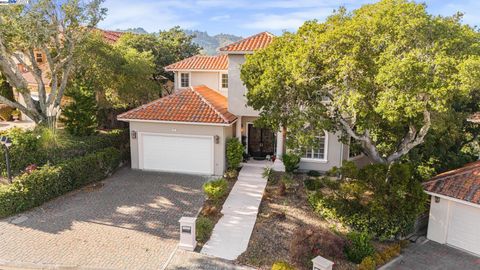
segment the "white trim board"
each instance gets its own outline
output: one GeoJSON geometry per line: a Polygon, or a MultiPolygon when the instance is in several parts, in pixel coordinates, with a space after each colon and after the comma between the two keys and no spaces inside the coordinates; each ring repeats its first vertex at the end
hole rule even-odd
{"type": "Polygon", "coordinates": [[[237,119],[235,120],[231,123],[227,124],[213,123],[193,122],[170,121],[158,120],[150,120],[132,119],[119,118],[116,120],[127,122],[136,122],[153,123],[172,124],[194,125],[211,126],[226,126],[224,127],[232,126],[236,121],[237,123],[237,119]]]}
{"type": "MultiPolygon", "coordinates": [[[[442,199],[448,200],[459,203],[474,207],[479,208],[480,208],[480,204],[473,203],[466,201],[451,197],[435,193],[427,191],[423,191],[429,195],[438,197],[442,199]]],[[[434,201],[433,203],[435,203],[434,201]]]]}

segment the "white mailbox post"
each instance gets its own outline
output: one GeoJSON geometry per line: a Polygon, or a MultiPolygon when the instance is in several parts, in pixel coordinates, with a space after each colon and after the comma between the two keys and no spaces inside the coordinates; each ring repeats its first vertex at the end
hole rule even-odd
{"type": "Polygon", "coordinates": [[[179,246],[180,248],[185,250],[192,251],[195,249],[196,245],[196,217],[183,217],[179,220],[180,226],[180,242],[179,246]]]}
{"type": "Polygon", "coordinates": [[[320,256],[318,256],[312,260],[313,264],[313,270],[332,270],[333,268],[334,262],[331,261],[324,258],[320,256]]]}

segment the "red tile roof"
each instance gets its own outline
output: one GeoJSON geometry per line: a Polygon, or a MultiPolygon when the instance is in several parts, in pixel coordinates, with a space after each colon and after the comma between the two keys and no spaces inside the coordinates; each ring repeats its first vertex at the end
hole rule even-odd
{"type": "Polygon", "coordinates": [[[197,55],[193,56],[172,64],[164,68],[168,71],[183,70],[228,70],[228,56],[224,54],[222,55],[211,56],[203,55],[197,55]]]}
{"type": "Polygon", "coordinates": [[[470,163],[461,168],[440,174],[423,184],[425,190],[429,192],[446,196],[473,203],[480,204],[480,161],[475,161],[477,162],[470,163]]]}
{"type": "Polygon", "coordinates": [[[475,113],[468,118],[467,120],[474,123],[480,123],[480,112],[477,112],[475,113]]]}
{"type": "Polygon", "coordinates": [[[274,35],[268,32],[263,32],[258,34],[257,34],[238,41],[221,48],[220,47],[220,51],[233,52],[249,52],[264,48],[269,45],[273,41],[274,35]]]}
{"type": "Polygon", "coordinates": [[[112,44],[117,42],[120,37],[124,34],[125,34],[124,32],[114,31],[100,29],[96,29],[101,32],[103,37],[106,42],[112,44]]]}
{"type": "Polygon", "coordinates": [[[209,88],[206,86],[196,86],[181,90],[173,94],[157,100],[117,116],[119,120],[143,120],[202,123],[213,124],[231,124],[238,118],[227,110],[227,98],[216,91],[209,88]]]}

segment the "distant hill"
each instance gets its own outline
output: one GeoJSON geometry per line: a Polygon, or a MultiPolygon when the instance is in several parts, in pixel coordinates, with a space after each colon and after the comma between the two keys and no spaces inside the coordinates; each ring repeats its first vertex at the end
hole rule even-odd
{"type": "MultiPolygon", "coordinates": [[[[194,35],[195,37],[192,41],[197,44],[203,48],[202,53],[209,55],[213,55],[216,54],[218,49],[224,46],[242,39],[242,37],[229,34],[218,34],[211,37],[207,32],[195,30],[184,30],[185,33],[189,35],[194,35]]],[[[136,27],[138,28],[118,29],[115,31],[124,32],[129,32],[139,34],[145,34],[149,33],[141,27],[136,27]]]]}
{"type": "Polygon", "coordinates": [[[195,30],[184,30],[185,33],[189,35],[196,35],[192,42],[194,42],[203,48],[202,53],[210,55],[216,54],[219,48],[242,39],[242,37],[229,34],[219,34],[211,36],[206,32],[195,30]]]}
{"type": "Polygon", "coordinates": [[[136,27],[138,28],[130,28],[122,30],[123,29],[118,29],[115,31],[122,32],[126,32],[138,34],[147,34],[148,32],[142,28],[140,27],[136,27]]]}

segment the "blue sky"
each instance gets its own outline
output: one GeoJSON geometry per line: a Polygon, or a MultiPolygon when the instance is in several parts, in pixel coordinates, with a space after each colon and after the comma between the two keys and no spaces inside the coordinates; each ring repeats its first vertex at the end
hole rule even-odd
{"type": "MultiPolygon", "coordinates": [[[[104,5],[109,11],[106,19],[100,24],[101,28],[112,30],[136,27],[141,27],[150,32],[167,29],[180,24],[181,28],[206,31],[210,34],[225,33],[246,36],[263,31],[269,31],[275,34],[281,34],[282,30],[294,31],[306,20],[314,19],[323,20],[336,8],[343,6],[350,10],[357,8],[363,4],[375,2],[371,0],[249,0],[182,0],[178,1],[168,0],[106,0],[104,5]]],[[[464,22],[472,25],[480,25],[480,0],[425,0],[430,14],[451,15],[459,11],[465,13],[464,22]]]]}

